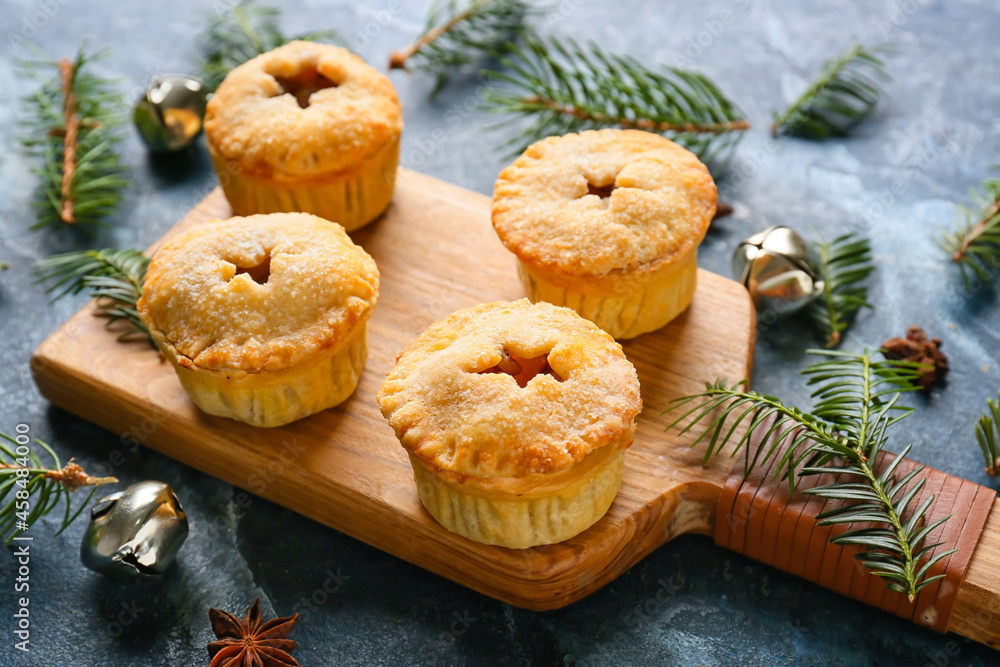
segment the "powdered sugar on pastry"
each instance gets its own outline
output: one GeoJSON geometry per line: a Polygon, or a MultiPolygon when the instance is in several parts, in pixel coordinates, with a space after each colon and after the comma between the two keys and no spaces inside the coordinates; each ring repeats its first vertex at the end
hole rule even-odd
{"type": "Polygon", "coordinates": [[[706,167],[690,151],[659,135],[637,130],[599,130],[548,138],[531,145],[514,163],[502,171],[495,185],[492,213],[493,224],[504,245],[529,267],[581,276],[602,276],[612,272],[634,271],[652,262],[668,262],[701,243],[716,209],[716,186],[706,167]]]}
{"type": "Polygon", "coordinates": [[[402,129],[402,116],[397,94],[388,78],[345,49],[311,42],[294,41],[244,63],[229,73],[207,106],[205,132],[213,150],[233,165],[233,170],[275,180],[290,179],[298,183],[311,177],[321,177],[354,169],[389,143],[397,140],[402,129]]]}
{"type": "Polygon", "coordinates": [[[570,468],[598,448],[630,445],[641,403],[637,373],[612,337],[566,308],[521,300],[486,304],[462,310],[431,326],[402,351],[378,393],[379,405],[405,448],[425,463],[453,478],[518,478],[520,492],[540,483],[536,475],[548,475],[570,468]],[[517,379],[518,369],[527,374],[517,379]]]}
{"type": "Polygon", "coordinates": [[[248,373],[282,370],[321,351],[339,347],[350,333],[369,318],[377,300],[379,276],[374,260],[349,238],[341,226],[309,214],[291,213],[254,216],[202,223],[171,239],[157,251],[149,266],[138,307],[139,315],[161,345],[171,345],[180,366],[212,370],[234,370],[248,373]]]}

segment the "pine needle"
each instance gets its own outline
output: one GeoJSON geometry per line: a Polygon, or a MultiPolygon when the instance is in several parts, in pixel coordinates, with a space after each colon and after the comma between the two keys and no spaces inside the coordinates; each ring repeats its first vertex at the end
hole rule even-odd
{"type": "MultiPolygon", "coordinates": [[[[958,264],[966,284],[970,284],[970,274],[985,282],[993,277],[1000,268],[1000,178],[986,179],[982,187],[983,193],[973,195],[980,207],[979,211],[972,211],[966,208],[960,209],[964,219],[954,231],[945,231],[937,243],[950,254],[953,261],[958,264]]],[[[1000,174],[1000,163],[993,168],[1000,174]]]]}
{"type": "Polygon", "coordinates": [[[435,96],[448,82],[454,71],[484,56],[495,56],[507,52],[515,40],[525,31],[525,20],[529,14],[540,11],[526,0],[435,0],[431,5],[425,31],[418,39],[404,49],[391,52],[389,69],[418,69],[432,73],[437,78],[430,97],[435,96]]]}
{"type": "Polygon", "coordinates": [[[115,149],[122,138],[122,117],[119,112],[120,102],[110,81],[92,73],[86,68],[94,61],[107,55],[106,50],[88,56],[82,47],[74,60],[40,57],[20,61],[22,74],[40,81],[40,87],[24,98],[26,132],[21,141],[27,153],[43,163],[32,170],[43,180],[35,205],[38,219],[31,229],[52,225],[68,224],[87,229],[105,225],[102,221],[121,201],[121,192],[128,184],[115,149]]]}
{"type": "Polygon", "coordinates": [[[989,476],[995,476],[1000,474],[1000,393],[998,393],[998,400],[988,399],[987,404],[988,410],[982,414],[975,427],[975,434],[984,456],[985,464],[985,470],[989,476]]]}
{"type": "Polygon", "coordinates": [[[142,284],[149,261],[138,249],[117,250],[113,249],[103,249],[69,253],[52,256],[35,264],[38,281],[50,283],[47,291],[57,299],[67,294],[77,294],[86,290],[97,303],[97,314],[108,319],[108,327],[119,321],[127,322],[128,328],[118,338],[124,340],[137,336],[144,336],[153,344],[153,340],[139,318],[136,305],[142,294],[142,284]]]}
{"type": "Polygon", "coordinates": [[[862,308],[874,308],[867,300],[867,287],[861,283],[876,269],[871,258],[871,249],[869,240],[856,234],[851,233],[840,236],[829,243],[821,240],[814,245],[819,261],[819,272],[824,284],[823,294],[806,306],[803,313],[823,336],[827,348],[836,347],[842,340],[842,335],[862,308]]]}
{"type": "Polygon", "coordinates": [[[833,136],[847,136],[850,130],[866,118],[874,109],[881,93],[881,83],[890,78],[885,71],[885,63],[878,57],[891,50],[887,44],[867,48],[855,42],[849,49],[836,58],[826,63],[818,76],[792,105],[781,114],[774,113],[773,135],[788,135],[823,140],[833,136]]]}
{"type": "Polygon", "coordinates": [[[488,72],[495,79],[510,86],[489,91],[487,101],[495,111],[531,120],[506,146],[516,154],[532,143],[548,136],[604,127],[633,128],[662,134],[688,148],[704,161],[723,169],[736,144],[750,125],[740,110],[705,76],[689,71],[664,67],[654,70],[628,56],[607,53],[594,43],[583,47],[572,41],[526,35],[522,45],[514,47],[509,57],[502,60],[511,72],[488,72]]]}
{"type": "MultiPolygon", "coordinates": [[[[912,602],[920,590],[941,577],[928,575],[929,567],[955,550],[928,555],[934,545],[924,546],[926,536],[950,517],[921,525],[934,500],[932,495],[917,507],[912,501],[924,482],[921,467],[901,478],[895,474],[897,462],[878,473],[873,466],[888,440],[887,430],[913,411],[897,404],[901,392],[917,390],[921,364],[874,359],[869,351],[857,354],[836,351],[812,350],[825,358],[803,370],[817,402],[810,413],[784,404],[780,399],[741,389],[742,382],[730,386],[724,378],[708,384],[705,392],[673,400],[665,412],[682,412],[666,429],[678,428],[683,422],[682,435],[703,423],[704,429],[691,446],[706,443],[705,462],[731,444],[730,457],[745,451],[744,475],[780,455],[774,478],[786,479],[794,492],[797,477],[837,472],[837,481],[804,491],[819,497],[846,501],[848,505],[817,515],[818,525],[871,524],[875,526],[833,534],[831,543],[863,546],[860,561],[871,573],[882,578],[889,589],[904,594],[912,602]],[[761,435],[759,447],[752,449],[749,444],[754,435],[761,435]],[[742,436],[735,435],[741,423],[747,430],[742,436]]],[[[894,461],[901,462],[911,450],[907,446],[894,461]]]]}
{"type": "Polygon", "coordinates": [[[15,438],[0,432],[0,535],[7,544],[31,527],[37,520],[53,511],[61,501],[65,499],[65,512],[56,535],[64,531],[82,512],[89,504],[99,486],[119,482],[115,477],[96,478],[89,475],[72,459],[64,465],[51,447],[38,439],[34,443],[52,459],[52,467],[46,466],[35,450],[29,448],[27,455],[18,455],[19,444],[15,438]],[[70,493],[78,488],[92,486],[90,493],[81,505],[73,512],[70,493]],[[17,495],[27,493],[27,498],[17,495]]]}
{"type": "Polygon", "coordinates": [[[198,40],[201,45],[202,57],[200,75],[209,90],[214,91],[232,69],[255,57],[295,40],[314,41],[346,46],[344,41],[335,30],[319,30],[287,38],[279,28],[280,13],[278,9],[260,4],[254,0],[242,0],[228,12],[217,11],[206,14],[207,27],[198,40]]]}

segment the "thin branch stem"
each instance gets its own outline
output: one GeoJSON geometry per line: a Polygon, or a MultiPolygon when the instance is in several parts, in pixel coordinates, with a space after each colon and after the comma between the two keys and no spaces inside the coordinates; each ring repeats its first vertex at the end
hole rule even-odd
{"type": "MultiPolygon", "coordinates": [[[[776,413],[793,420],[797,427],[803,429],[808,432],[810,437],[820,443],[834,446],[839,442],[830,436],[830,434],[817,427],[815,423],[803,418],[802,414],[784,404],[780,401],[771,397],[749,392],[736,391],[722,387],[717,388],[708,388],[702,395],[712,397],[726,397],[738,400],[751,401],[758,405],[769,409],[776,413]]],[[[793,474],[794,470],[789,470],[789,474],[793,474]]]]}
{"type": "Polygon", "coordinates": [[[777,117],[771,127],[771,134],[778,137],[778,128],[787,122],[789,118],[816,96],[818,92],[827,87],[834,78],[844,70],[861,52],[862,48],[861,44],[855,44],[850,50],[839,58],[834,65],[821,76],[811,83],[793,104],[786,109],[784,113],[777,117]]]}
{"type": "Polygon", "coordinates": [[[638,129],[660,133],[666,132],[691,133],[703,133],[720,134],[731,131],[749,130],[750,124],[747,120],[730,121],[719,123],[700,124],[690,123],[678,124],[667,122],[659,122],[645,118],[632,119],[623,117],[619,118],[605,113],[585,110],[575,107],[561,104],[556,101],[535,96],[524,98],[524,105],[540,105],[558,113],[584,121],[601,124],[616,125],[630,129],[638,129]]]}
{"type": "Polygon", "coordinates": [[[825,339],[825,347],[829,349],[837,347],[842,341],[844,333],[862,307],[872,307],[867,301],[867,288],[862,282],[874,271],[875,266],[872,262],[870,244],[867,239],[848,233],[831,241],[819,240],[813,244],[817,257],[817,268],[822,284],[822,295],[806,307],[803,312],[807,315],[825,339]]]}
{"type": "Polygon", "coordinates": [[[980,236],[985,230],[992,219],[1000,213],[1000,194],[996,199],[989,205],[983,213],[980,220],[974,225],[963,235],[958,247],[952,255],[953,262],[962,262],[966,258],[969,248],[980,236]]]}
{"type": "Polygon", "coordinates": [[[835,306],[833,290],[834,284],[830,269],[829,259],[830,247],[823,242],[819,246],[821,278],[824,280],[823,296],[830,324],[830,332],[824,347],[829,349],[837,346],[841,340],[840,322],[837,310],[835,306]]]}
{"type": "Polygon", "coordinates": [[[70,59],[62,58],[58,63],[62,84],[65,125],[65,134],[63,140],[63,164],[61,190],[61,217],[64,222],[71,224],[75,223],[74,209],[74,199],[72,193],[72,182],[76,168],[77,138],[80,120],[76,112],[77,108],[76,96],[73,90],[74,73],[75,69],[70,59]]]}
{"type": "Polygon", "coordinates": [[[860,460],[857,464],[872,488],[884,510],[898,542],[902,555],[904,574],[907,583],[905,593],[909,602],[912,603],[915,599],[917,591],[917,584],[915,571],[918,564],[913,557],[913,552],[906,529],[883,485],[867,460],[860,460]]]}
{"type": "Polygon", "coordinates": [[[776,118],[771,128],[773,136],[778,137],[778,128],[808,103],[839,74],[860,54],[863,48],[860,44],[856,44],[839,58],[829,70],[812,82],[809,86],[800,96],[786,111],[776,118]]]}
{"type": "Polygon", "coordinates": [[[833,136],[846,136],[854,125],[860,122],[874,110],[882,91],[879,82],[889,78],[879,54],[891,51],[889,45],[878,45],[867,49],[856,42],[848,50],[825,64],[819,75],[811,82],[803,93],[782,113],[775,113],[771,132],[776,137],[783,134],[823,140],[833,136]]]}
{"type": "Polygon", "coordinates": [[[444,23],[426,32],[410,45],[401,50],[391,51],[389,65],[389,69],[407,69],[407,63],[408,59],[427,46],[451,31],[477,12],[484,6],[495,0],[478,0],[465,10],[456,14],[444,23]]]}
{"type": "MultiPolygon", "coordinates": [[[[862,382],[861,398],[858,402],[860,411],[857,421],[859,426],[856,445],[858,453],[861,458],[861,462],[867,464],[867,454],[870,450],[871,446],[868,441],[868,436],[870,424],[871,410],[873,399],[871,382],[862,382]]],[[[868,355],[863,355],[860,361],[862,368],[861,375],[865,378],[872,377],[871,360],[868,355]]]]}
{"type": "Polygon", "coordinates": [[[57,482],[69,491],[73,491],[78,488],[89,486],[98,486],[117,483],[117,477],[94,477],[87,474],[80,465],[72,459],[59,469],[51,469],[43,467],[29,467],[25,468],[15,463],[0,463],[0,470],[15,470],[25,469],[29,478],[40,478],[57,482]]]}
{"type": "Polygon", "coordinates": [[[237,23],[247,36],[251,43],[253,49],[259,53],[263,53],[267,50],[264,45],[257,31],[247,16],[245,8],[241,5],[234,7],[233,13],[237,23]]]}

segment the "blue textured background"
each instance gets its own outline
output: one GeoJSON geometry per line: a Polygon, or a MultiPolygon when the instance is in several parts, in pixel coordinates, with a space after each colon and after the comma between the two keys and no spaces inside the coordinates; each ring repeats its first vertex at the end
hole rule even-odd
{"type": "MultiPolygon", "coordinates": [[[[149,159],[133,132],[122,149],[134,181],[109,231],[93,241],[64,230],[31,232],[30,196],[36,182],[16,142],[17,98],[32,88],[15,70],[10,35],[22,35],[53,54],[70,56],[82,39],[114,50],[99,71],[122,78],[122,90],[132,101],[153,72],[191,72],[203,14],[224,9],[224,2],[111,3],[79,0],[5,0],[0,10],[0,258],[13,266],[0,277],[0,428],[9,432],[19,422],[89,469],[109,469],[125,483],[154,477],[174,485],[188,510],[193,528],[176,570],[162,582],[112,583],[83,569],[76,557],[83,521],[55,539],[52,518],[37,528],[32,565],[32,653],[13,652],[9,618],[0,624],[0,665],[206,665],[207,607],[238,610],[259,595],[267,613],[301,612],[296,655],[304,665],[529,665],[970,665],[1000,665],[1000,654],[957,638],[935,635],[714,547],[708,538],[686,537],[666,545],[601,592],[567,609],[543,614],[518,610],[488,599],[140,447],[109,461],[121,438],[49,406],[35,390],[27,367],[31,351],[84,302],[82,297],[51,304],[30,278],[29,264],[54,252],[95,246],[146,247],[216,183],[202,148],[188,164],[149,159]]],[[[956,217],[952,202],[969,203],[968,189],[981,183],[1000,149],[1000,57],[995,47],[1000,18],[995,1],[770,2],[753,0],[696,2],[551,0],[557,10],[542,19],[543,30],[594,40],[647,62],[694,67],[712,76],[754,122],[720,191],[737,209],[711,232],[702,248],[701,265],[728,276],[730,254],[740,239],[772,223],[831,236],[847,229],[864,229],[872,238],[879,269],[870,282],[875,310],[863,313],[845,341],[845,350],[875,345],[917,323],[944,340],[953,368],[946,385],[915,401],[920,410],[896,429],[898,447],[913,441],[914,455],[932,466],[988,485],[970,426],[1000,382],[1000,319],[993,287],[967,291],[931,237],[956,217]],[[773,143],[767,131],[771,110],[788,104],[825,59],[844,48],[854,34],[866,43],[894,41],[893,81],[876,115],[849,139],[824,144],[788,139],[773,143]]],[[[503,136],[484,129],[497,119],[481,109],[479,83],[470,75],[428,102],[429,77],[392,73],[405,107],[404,165],[486,194],[506,160],[491,149],[503,136]]],[[[332,26],[346,35],[356,50],[377,66],[421,31],[425,2],[310,2],[283,2],[287,33],[332,26]]],[[[799,324],[761,322],[754,386],[804,405],[808,395],[798,373],[814,340],[799,324]]],[[[1,583],[0,610],[5,618],[15,602],[11,585],[1,583]]],[[[14,559],[0,551],[0,582],[11,582],[14,559]]]]}

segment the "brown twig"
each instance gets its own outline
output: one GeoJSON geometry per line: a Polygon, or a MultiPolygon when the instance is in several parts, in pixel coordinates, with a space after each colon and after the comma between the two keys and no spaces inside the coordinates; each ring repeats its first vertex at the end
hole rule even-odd
{"type": "Polygon", "coordinates": [[[446,22],[426,32],[417,40],[402,50],[393,50],[390,55],[389,69],[407,69],[407,60],[420,50],[449,32],[484,6],[494,0],[478,0],[467,9],[455,15],[446,22]]]}
{"type": "MultiPolygon", "coordinates": [[[[101,486],[105,484],[118,484],[118,477],[92,477],[71,458],[60,470],[34,470],[46,479],[51,479],[61,484],[69,491],[74,491],[85,486],[101,486]]],[[[16,463],[0,463],[0,470],[15,470],[25,467],[16,463]]]]}
{"type": "Polygon", "coordinates": [[[63,221],[72,225],[75,221],[73,208],[72,183],[76,165],[77,136],[80,120],[76,113],[76,99],[73,89],[73,78],[74,72],[73,63],[64,57],[59,63],[64,101],[65,133],[63,144],[63,165],[61,187],[61,200],[62,204],[61,217],[63,221]]]}
{"type": "Polygon", "coordinates": [[[605,113],[585,111],[573,106],[563,105],[557,102],[535,96],[523,99],[525,104],[541,105],[561,114],[592,122],[654,132],[701,133],[719,134],[730,131],[747,130],[751,126],[748,120],[730,121],[720,123],[698,124],[691,123],[677,124],[664,121],[659,122],[644,118],[636,119],[615,117],[605,113]]]}
{"type": "Polygon", "coordinates": [[[721,201],[717,201],[716,213],[713,218],[713,220],[728,216],[732,214],[734,210],[732,206],[725,202],[721,201]]]}
{"type": "Polygon", "coordinates": [[[969,246],[980,236],[990,221],[1000,213],[1000,198],[999,198],[986,208],[980,221],[969,230],[963,237],[957,249],[952,256],[953,261],[958,262],[962,262],[967,254],[969,246]]]}
{"type": "Polygon", "coordinates": [[[44,478],[54,480],[63,485],[67,490],[72,491],[78,488],[89,486],[98,486],[106,484],[118,483],[117,477],[103,477],[99,478],[88,475],[82,468],[71,459],[62,469],[48,472],[44,478]]]}
{"type": "MultiPolygon", "coordinates": [[[[53,480],[61,484],[69,491],[74,491],[78,488],[89,486],[97,486],[117,483],[118,479],[114,477],[94,477],[87,474],[72,458],[64,467],[58,470],[36,470],[43,478],[53,480]]],[[[0,463],[0,469],[17,469],[25,467],[15,463],[0,463]]]]}

